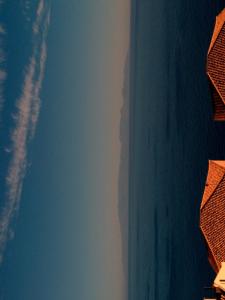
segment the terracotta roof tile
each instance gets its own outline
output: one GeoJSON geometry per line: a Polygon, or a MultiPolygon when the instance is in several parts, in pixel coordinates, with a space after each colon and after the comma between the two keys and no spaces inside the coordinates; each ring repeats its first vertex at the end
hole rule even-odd
{"type": "Polygon", "coordinates": [[[225,101],[225,8],[216,19],[216,22],[213,34],[208,53],[207,62],[207,73],[211,84],[210,84],[212,91],[212,97],[214,101],[214,120],[225,120],[225,107],[224,109],[225,101]]]}
{"type": "Polygon", "coordinates": [[[200,226],[203,233],[209,249],[209,259],[214,269],[216,268],[219,269],[222,261],[225,261],[225,200],[225,162],[209,161],[209,170],[207,179],[207,183],[205,189],[202,202],[200,216],[200,226]]]}

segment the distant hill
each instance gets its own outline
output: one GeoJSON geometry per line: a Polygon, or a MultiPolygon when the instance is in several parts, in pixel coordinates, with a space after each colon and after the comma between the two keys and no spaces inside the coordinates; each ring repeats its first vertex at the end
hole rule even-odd
{"type": "Polygon", "coordinates": [[[129,52],[126,58],[126,61],[124,71],[124,83],[122,92],[123,96],[123,104],[121,108],[120,133],[121,152],[120,161],[119,173],[118,192],[118,207],[120,224],[121,228],[122,242],[122,251],[124,270],[125,277],[126,283],[128,276],[128,189],[129,167],[129,77],[130,79],[129,72],[129,52]]]}

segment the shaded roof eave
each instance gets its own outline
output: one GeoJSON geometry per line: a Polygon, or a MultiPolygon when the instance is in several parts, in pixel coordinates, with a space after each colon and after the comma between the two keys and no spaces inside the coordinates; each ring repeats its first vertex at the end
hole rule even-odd
{"type": "Polygon", "coordinates": [[[214,271],[218,271],[220,267],[217,262],[211,247],[210,244],[210,243],[200,223],[200,226],[199,226],[204,237],[206,241],[208,247],[208,251],[210,251],[209,255],[210,253],[212,256],[213,261],[215,264],[215,266],[213,268],[216,266],[217,270],[214,271]]]}
{"type": "Polygon", "coordinates": [[[217,87],[216,83],[215,82],[212,78],[208,71],[206,72],[209,78],[209,79],[211,82],[213,86],[216,90],[220,97],[222,102],[225,104],[225,98],[224,100],[218,88],[217,87]]]}

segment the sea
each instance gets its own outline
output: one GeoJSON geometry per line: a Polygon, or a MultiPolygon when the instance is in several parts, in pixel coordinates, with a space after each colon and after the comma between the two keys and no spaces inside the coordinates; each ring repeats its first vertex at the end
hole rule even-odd
{"type": "Polygon", "coordinates": [[[131,101],[130,106],[130,158],[129,197],[129,237],[128,296],[129,300],[194,300],[203,299],[205,287],[211,286],[215,275],[207,259],[206,246],[200,231],[199,224],[200,205],[206,179],[209,159],[225,159],[225,122],[213,122],[212,103],[206,71],[206,63],[207,53],[213,30],[216,16],[225,6],[225,2],[217,0],[132,0],[130,67],[131,71],[130,86],[131,101]]]}

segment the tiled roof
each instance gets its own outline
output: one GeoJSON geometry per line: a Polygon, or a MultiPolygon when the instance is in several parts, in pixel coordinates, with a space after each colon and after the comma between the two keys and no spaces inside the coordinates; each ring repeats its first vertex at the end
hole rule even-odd
{"type": "Polygon", "coordinates": [[[210,197],[215,190],[222,179],[225,173],[225,165],[223,167],[223,165],[225,162],[225,161],[217,161],[209,160],[208,174],[207,177],[205,188],[202,201],[201,204],[201,210],[210,197]]]}
{"type": "Polygon", "coordinates": [[[222,261],[225,261],[225,196],[225,167],[223,162],[209,161],[209,170],[207,179],[207,183],[205,189],[202,202],[200,216],[200,226],[203,233],[208,246],[209,252],[209,258],[212,266],[218,270],[222,261]]]}
{"type": "Polygon", "coordinates": [[[224,23],[225,17],[225,10],[224,8],[216,18],[215,26],[214,29],[213,34],[210,45],[208,52],[208,54],[211,50],[215,42],[222,27],[224,23]]]}
{"type": "Polygon", "coordinates": [[[217,91],[213,86],[211,83],[211,87],[213,102],[213,108],[214,120],[219,121],[224,121],[225,119],[225,105],[217,91]]]}
{"type": "Polygon", "coordinates": [[[225,8],[217,18],[211,42],[208,53],[207,62],[207,72],[209,79],[211,83],[212,92],[212,96],[214,101],[214,120],[225,120],[225,107],[224,109],[225,101],[225,22],[225,8]]]}

